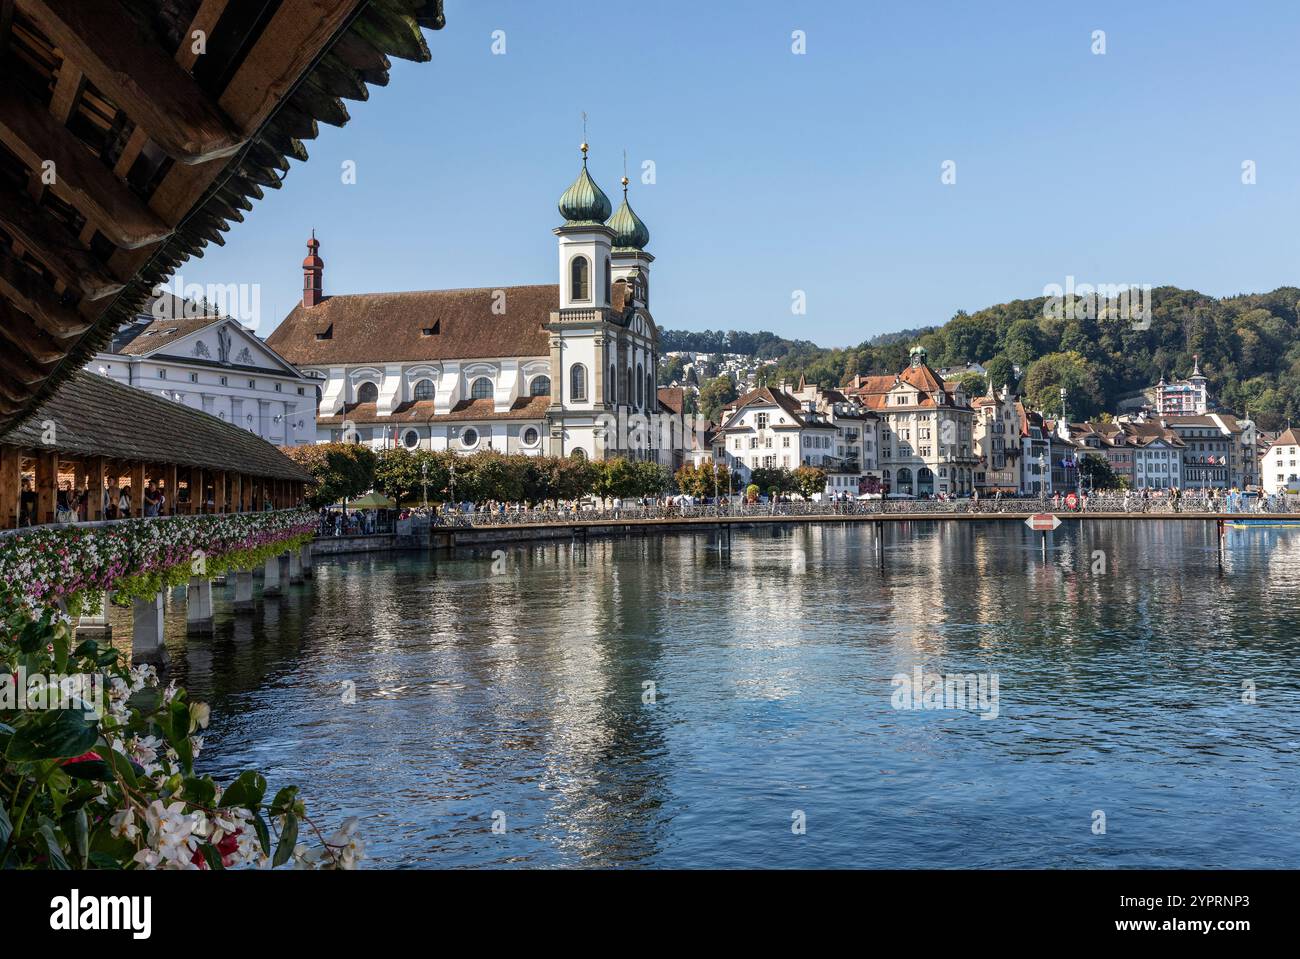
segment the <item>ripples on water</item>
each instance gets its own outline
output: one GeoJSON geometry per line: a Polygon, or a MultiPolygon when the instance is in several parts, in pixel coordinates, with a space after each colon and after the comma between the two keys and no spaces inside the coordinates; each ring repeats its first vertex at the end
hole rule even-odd
{"type": "Polygon", "coordinates": [[[255,766],[276,786],[297,781],[323,823],[362,816],[371,864],[394,867],[567,866],[790,867],[1295,867],[1300,861],[1297,592],[1300,582],[1300,530],[1231,531],[1221,557],[1209,525],[1123,522],[1061,528],[1046,564],[1034,535],[1019,527],[948,522],[887,528],[882,574],[870,526],[806,527],[735,534],[729,553],[707,534],[506,547],[506,571],[493,576],[491,552],[318,561],[315,580],[239,620],[229,612],[232,587],[216,592],[216,635],[185,640],[182,601],[170,612],[168,644],[179,680],[214,707],[201,766],[221,779],[255,766]],[[891,677],[919,666],[937,673],[997,673],[1000,715],[985,721],[973,710],[893,710],[891,677]],[[806,835],[791,833],[794,810],[806,813],[806,835]],[[1095,809],[1106,813],[1106,835],[1091,832],[1095,809]],[[344,682],[356,682],[356,705],[341,702],[344,682]],[[1256,705],[1241,703],[1247,680],[1259,689],[1256,705]],[[490,832],[496,810],[505,814],[506,833],[490,832]],[[656,684],[657,703],[642,704],[647,681],[656,684]]]}

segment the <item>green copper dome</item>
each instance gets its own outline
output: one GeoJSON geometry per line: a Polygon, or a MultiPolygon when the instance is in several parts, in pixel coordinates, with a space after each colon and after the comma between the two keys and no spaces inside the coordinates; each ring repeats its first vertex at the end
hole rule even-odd
{"type": "Polygon", "coordinates": [[[578,177],[561,197],[558,206],[559,212],[566,218],[566,225],[595,224],[603,224],[609,217],[612,208],[609,199],[589,175],[586,165],[586,145],[584,144],[583,167],[578,177]]]}
{"type": "Polygon", "coordinates": [[[643,250],[650,240],[649,232],[643,221],[637,216],[628,203],[625,184],[623,201],[619,208],[608,221],[607,225],[614,231],[613,248],[617,250],[643,250]]]}

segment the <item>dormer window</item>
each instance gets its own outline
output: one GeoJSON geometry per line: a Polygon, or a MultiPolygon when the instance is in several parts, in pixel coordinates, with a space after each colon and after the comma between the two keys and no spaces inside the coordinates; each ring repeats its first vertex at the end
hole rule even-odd
{"type": "Polygon", "coordinates": [[[319,341],[332,339],[332,324],[323,331],[317,331],[315,334],[315,339],[319,341]]]}
{"type": "Polygon", "coordinates": [[[424,327],[420,330],[423,336],[432,336],[440,334],[440,320],[436,320],[432,326],[424,327]]]}

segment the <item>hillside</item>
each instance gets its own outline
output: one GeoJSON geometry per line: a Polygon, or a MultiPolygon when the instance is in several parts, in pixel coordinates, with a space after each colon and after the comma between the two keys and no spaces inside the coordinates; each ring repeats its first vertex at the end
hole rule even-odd
{"type": "Polygon", "coordinates": [[[1092,416],[1115,407],[1116,403],[1165,377],[1170,379],[1188,376],[1196,353],[1220,407],[1239,413],[1248,410],[1264,429],[1277,429],[1300,417],[1300,289],[1286,286],[1264,294],[1245,294],[1219,299],[1173,286],[1152,290],[1150,329],[1135,329],[1132,321],[1110,316],[1091,320],[1079,303],[1079,319],[1054,318],[1070,310],[1047,311],[1045,297],[999,304],[971,313],[960,312],[941,327],[877,336],[849,349],[824,349],[806,341],[793,341],[768,333],[666,331],[661,349],[740,353],[778,361],[764,370],[767,382],[805,377],[824,386],[839,386],[855,374],[891,374],[905,367],[911,345],[924,345],[934,368],[983,363],[996,385],[1008,382],[1038,408],[1057,409],[1059,387],[1067,387],[1071,418],[1092,416]],[[1019,367],[1022,375],[1017,382],[1013,369],[1019,367]]]}

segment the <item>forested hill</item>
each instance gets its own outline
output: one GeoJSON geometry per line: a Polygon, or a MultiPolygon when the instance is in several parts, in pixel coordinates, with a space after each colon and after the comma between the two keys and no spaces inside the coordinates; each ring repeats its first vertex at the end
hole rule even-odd
{"type": "Polygon", "coordinates": [[[1264,294],[1246,294],[1218,299],[1171,286],[1152,290],[1150,329],[1135,329],[1133,320],[1108,317],[1067,319],[1047,315],[1045,298],[1013,301],[970,313],[960,312],[942,327],[878,336],[850,349],[822,349],[809,342],[787,340],[770,333],[666,331],[660,349],[742,353],[779,362],[767,369],[766,380],[807,378],[824,386],[841,385],[855,374],[894,374],[906,365],[910,348],[918,343],[927,349],[930,366],[937,368],[982,362],[996,386],[1007,381],[1037,408],[1056,410],[1060,386],[1067,387],[1071,418],[1097,415],[1159,380],[1186,377],[1197,353],[1219,407],[1239,414],[1247,410],[1264,429],[1277,429],[1300,417],[1300,289],[1286,286],[1264,294]]]}

